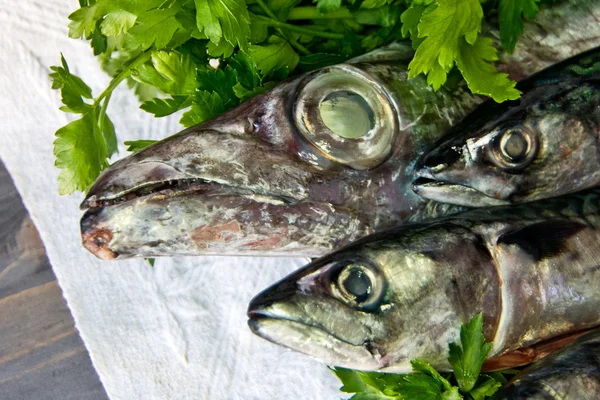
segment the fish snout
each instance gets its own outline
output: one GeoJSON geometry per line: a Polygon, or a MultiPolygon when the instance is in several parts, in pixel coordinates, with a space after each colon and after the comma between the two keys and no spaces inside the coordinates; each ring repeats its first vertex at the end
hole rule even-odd
{"type": "Polygon", "coordinates": [[[297,292],[297,285],[295,281],[289,280],[283,280],[257,295],[249,303],[247,314],[249,318],[253,319],[268,316],[269,314],[268,310],[275,304],[281,301],[285,301],[293,297],[297,292]]]}
{"type": "Polygon", "coordinates": [[[436,148],[420,157],[415,166],[415,172],[417,176],[424,178],[435,179],[434,175],[455,164],[459,161],[463,154],[463,146],[456,144],[458,145],[443,145],[436,148]]]}
{"type": "Polygon", "coordinates": [[[80,224],[83,248],[84,247],[98,258],[105,260],[112,260],[117,258],[118,254],[110,249],[109,245],[113,237],[113,232],[109,229],[99,226],[98,221],[98,216],[103,209],[97,208],[88,210],[83,217],[80,224]]]}

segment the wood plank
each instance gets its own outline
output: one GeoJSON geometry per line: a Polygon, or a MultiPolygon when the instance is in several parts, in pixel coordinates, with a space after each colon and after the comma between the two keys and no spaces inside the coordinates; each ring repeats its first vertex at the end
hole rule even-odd
{"type": "Polygon", "coordinates": [[[74,326],[73,320],[49,263],[39,236],[22,203],[7,172],[0,162],[0,399],[76,399],[105,400],[107,396],[92,365],[87,352],[74,326]]]}

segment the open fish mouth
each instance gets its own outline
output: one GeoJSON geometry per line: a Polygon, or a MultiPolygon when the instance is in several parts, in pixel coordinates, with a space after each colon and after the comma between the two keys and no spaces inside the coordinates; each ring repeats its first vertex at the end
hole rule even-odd
{"type": "MultiPolygon", "coordinates": [[[[412,187],[414,192],[424,198],[440,202],[469,207],[484,207],[505,205],[511,203],[506,200],[493,198],[471,187],[436,179],[432,179],[428,173],[426,177],[420,177],[413,181],[412,187]]],[[[419,177],[419,171],[415,174],[419,177]]]]}

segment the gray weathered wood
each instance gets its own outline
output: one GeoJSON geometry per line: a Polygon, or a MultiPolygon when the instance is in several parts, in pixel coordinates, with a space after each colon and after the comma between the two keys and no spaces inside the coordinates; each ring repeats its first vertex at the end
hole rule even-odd
{"type": "Polygon", "coordinates": [[[0,162],[0,399],[108,399],[92,365],[87,352],[74,326],[73,320],[49,263],[39,236],[24,207],[4,166],[0,162]]]}

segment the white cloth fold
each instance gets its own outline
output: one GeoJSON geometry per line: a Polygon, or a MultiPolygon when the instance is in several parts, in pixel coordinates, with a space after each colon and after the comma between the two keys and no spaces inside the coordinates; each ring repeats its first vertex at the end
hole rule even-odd
{"type": "MultiPolygon", "coordinates": [[[[252,296],[303,264],[306,260],[278,258],[189,257],[158,260],[152,269],[142,260],[110,262],[98,260],[81,247],[79,228],[81,194],[62,198],[57,191],[58,170],[54,166],[52,146],[54,132],[72,118],[59,110],[59,93],[50,90],[49,65],[58,65],[61,51],[69,63],[71,71],[81,76],[92,88],[96,96],[110,81],[100,69],[86,42],[67,38],[68,14],[78,7],[76,1],[51,0],[44,2],[29,0],[18,3],[0,0],[0,24],[2,32],[0,43],[0,156],[11,174],[40,233],[58,280],[95,367],[111,399],[332,399],[344,397],[338,390],[340,384],[326,366],[301,355],[276,346],[253,335],[247,327],[245,309],[252,296]]],[[[108,112],[116,127],[119,140],[160,139],[179,130],[176,118],[156,119],[138,109],[138,102],[123,84],[113,95],[108,112]]]]}

